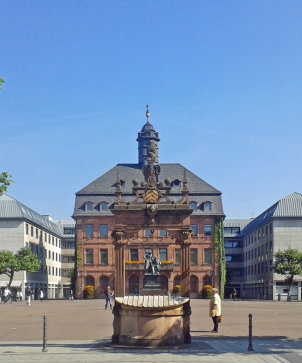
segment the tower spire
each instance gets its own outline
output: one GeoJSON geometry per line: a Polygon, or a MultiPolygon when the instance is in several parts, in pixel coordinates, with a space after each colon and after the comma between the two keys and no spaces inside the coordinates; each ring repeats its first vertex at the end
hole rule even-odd
{"type": "Polygon", "coordinates": [[[146,113],[147,123],[149,123],[150,112],[149,111],[149,105],[146,105],[146,113]]]}

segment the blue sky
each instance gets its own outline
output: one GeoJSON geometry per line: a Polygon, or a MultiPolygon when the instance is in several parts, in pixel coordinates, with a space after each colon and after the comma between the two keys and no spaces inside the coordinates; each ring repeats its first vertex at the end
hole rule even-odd
{"type": "Polygon", "coordinates": [[[73,211],[75,193],[116,164],[122,162],[137,162],[137,134],[145,122],[145,105],[150,104],[150,120],[160,135],[160,162],[179,162],[223,193],[224,210],[227,218],[247,218],[256,216],[278,200],[291,192],[301,192],[302,126],[302,1],[237,0],[145,1],[139,0],[117,1],[67,1],[45,0],[27,1],[3,0],[0,4],[0,75],[5,81],[0,94],[0,171],[10,171],[15,182],[9,189],[8,194],[40,213],[63,219],[70,218],[73,211]]]}

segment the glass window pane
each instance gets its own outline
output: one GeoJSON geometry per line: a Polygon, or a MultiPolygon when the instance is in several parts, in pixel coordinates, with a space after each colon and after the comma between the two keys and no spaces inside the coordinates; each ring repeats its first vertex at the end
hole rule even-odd
{"type": "Polygon", "coordinates": [[[197,208],[197,203],[193,201],[191,202],[190,203],[190,209],[196,210],[197,208]]]}
{"type": "Polygon", "coordinates": [[[93,237],[93,225],[85,225],[85,236],[88,237],[93,237]]]}
{"type": "Polygon", "coordinates": [[[130,260],[133,261],[138,261],[138,249],[131,249],[130,252],[130,260]]]}
{"type": "Polygon", "coordinates": [[[85,263],[88,264],[93,264],[93,249],[86,249],[85,252],[85,263]]]}
{"type": "Polygon", "coordinates": [[[103,211],[106,211],[107,209],[107,203],[106,202],[102,202],[100,205],[101,208],[99,208],[103,211]]]}
{"type": "Polygon", "coordinates": [[[212,225],[204,225],[204,236],[212,236],[212,225]]]}
{"type": "Polygon", "coordinates": [[[195,248],[191,248],[190,251],[190,264],[197,264],[197,249],[195,248]]]}
{"type": "Polygon", "coordinates": [[[204,250],[204,263],[207,264],[212,264],[212,250],[211,248],[207,248],[205,249],[204,250]]]}
{"type": "Polygon", "coordinates": [[[152,237],[153,234],[151,230],[145,230],[145,237],[152,237]]]}
{"type": "Polygon", "coordinates": [[[100,264],[105,265],[109,264],[108,263],[108,249],[100,249],[100,264]]]}
{"type": "Polygon", "coordinates": [[[107,236],[108,238],[108,226],[106,225],[100,225],[100,237],[106,238],[107,236]]]}
{"type": "Polygon", "coordinates": [[[88,211],[92,211],[93,207],[92,203],[91,202],[87,202],[85,205],[85,210],[88,211]]]}
{"type": "Polygon", "coordinates": [[[167,235],[167,231],[165,230],[160,230],[159,232],[159,236],[162,237],[168,236],[167,235]]]}
{"type": "Polygon", "coordinates": [[[211,211],[211,202],[204,202],[204,211],[211,211]]]}
{"type": "Polygon", "coordinates": [[[191,224],[190,227],[193,233],[193,236],[197,236],[198,234],[198,225],[194,224],[191,224]]]}
{"type": "Polygon", "coordinates": [[[160,248],[159,251],[159,260],[162,261],[167,261],[167,249],[165,248],[160,248]]]}
{"type": "Polygon", "coordinates": [[[175,264],[180,264],[180,249],[175,249],[175,264]]]}

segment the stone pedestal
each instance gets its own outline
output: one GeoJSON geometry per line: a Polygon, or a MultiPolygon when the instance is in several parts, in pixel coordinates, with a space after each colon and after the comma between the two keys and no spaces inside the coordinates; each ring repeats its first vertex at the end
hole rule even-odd
{"type": "Polygon", "coordinates": [[[190,312],[189,299],[176,296],[159,296],[161,295],[145,296],[138,295],[136,296],[126,296],[123,298],[116,298],[115,305],[113,310],[114,316],[113,329],[114,327],[114,333],[112,337],[112,344],[118,345],[135,346],[178,346],[186,343],[190,343],[190,312]]]}

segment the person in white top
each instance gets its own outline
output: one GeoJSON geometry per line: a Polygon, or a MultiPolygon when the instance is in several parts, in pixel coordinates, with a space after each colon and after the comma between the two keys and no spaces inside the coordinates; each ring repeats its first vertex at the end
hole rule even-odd
{"type": "Polygon", "coordinates": [[[214,329],[210,332],[217,333],[218,333],[218,330],[219,316],[221,316],[221,299],[218,293],[218,289],[217,288],[213,288],[212,291],[212,297],[210,301],[210,318],[211,316],[214,324],[214,329]]]}

